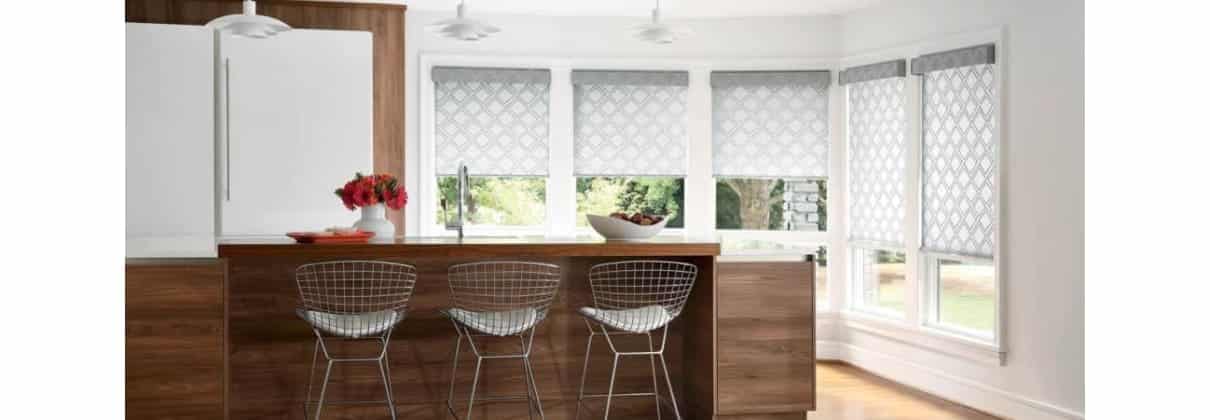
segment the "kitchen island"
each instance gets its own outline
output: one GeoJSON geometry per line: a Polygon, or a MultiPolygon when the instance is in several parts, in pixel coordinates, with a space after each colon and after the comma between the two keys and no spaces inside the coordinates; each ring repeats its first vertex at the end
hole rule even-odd
{"type": "MultiPolygon", "coordinates": [[[[695,264],[700,271],[684,313],[673,324],[667,356],[681,406],[686,418],[709,419],[718,413],[717,258],[720,251],[719,243],[675,238],[635,242],[617,242],[586,238],[400,238],[360,244],[297,244],[286,238],[236,238],[220,240],[217,253],[227,264],[227,406],[230,418],[301,418],[313,338],[310,328],[294,314],[299,301],[293,271],[303,263],[341,259],[383,260],[415,265],[419,275],[407,318],[394,332],[389,354],[396,400],[401,418],[446,418],[445,403],[448,391],[449,364],[455,338],[451,323],[437,311],[450,305],[446,271],[451,264],[485,260],[521,260],[547,262],[561,266],[563,275],[560,289],[549,315],[537,329],[533,362],[539,390],[548,419],[573,418],[588,332],[576,310],[592,301],[586,274],[589,267],[602,262],[639,258],[681,261],[695,264]]],[[[339,366],[329,390],[332,400],[383,398],[375,364],[339,366]]],[[[485,364],[480,395],[524,395],[520,368],[509,361],[485,364]]],[[[650,392],[650,369],[640,360],[620,365],[616,388],[633,392],[650,392]]],[[[589,392],[602,392],[608,383],[609,353],[602,348],[594,351],[588,378],[589,392]]],[[[475,414],[487,419],[525,417],[525,403],[482,404],[475,414]]],[[[654,416],[654,404],[648,399],[628,399],[617,404],[616,416],[629,418],[654,416]]],[[[383,415],[380,405],[325,409],[333,418],[383,415]]],[[[459,390],[465,399],[469,375],[459,375],[459,390]]]]}
{"type": "MultiPolygon", "coordinates": [[[[672,323],[666,355],[682,413],[690,419],[800,420],[815,405],[814,260],[799,253],[776,261],[743,262],[727,256],[720,263],[718,242],[669,237],[640,242],[610,242],[589,238],[403,238],[345,245],[301,245],[283,237],[220,238],[217,259],[127,259],[127,413],[130,418],[258,418],[301,419],[314,334],[294,313],[299,301],[293,271],[303,263],[343,259],[381,260],[415,264],[419,274],[409,314],[392,336],[389,354],[395,398],[401,419],[444,419],[454,333],[451,323],[437,312],[450,304],[445,272],[450,264],[482,260],[525,260],[551,262],[562,267],[562,284],[548,318],[538,327],[532,360],[547,419],[573,419],[587,332],[575,309],[592,304],[586,273],[589,267],[600,262],[642,258],[691,262],[700,272],[683,315],[672,323]]],[[[338,364],[329,387],[330,400],[383,398],[376,365],[338,364]]],[[[524,394],[520,363],[501,362],[485,364],[480,386],[489,396],[524,394]]],[[[624,360],[619,367],[616,392],[648,392],[652,384],[650,367],[642,359],[624,360]]],[[[603,392],[608,384],[609,351],[596,346],[589,366],[588,393],[603,392]]],[[[525,403],[476,404],[476,419],[527,419],[525,403]]],[[[615,399],[612,418],[654,418],[654,405],[649,398],[615,399]]],[[[325,408],[324,419],[387,418],[382,404],[325,408]]],[[[471,375],[458,375],[459,396],[465,398],[471,375]]],[[[596,410],[583,418],[598,418],[604,401],[592,400],[588,406],[596,410]]],[[[673,418],[667,406],[663,418],[673,418]]]]}

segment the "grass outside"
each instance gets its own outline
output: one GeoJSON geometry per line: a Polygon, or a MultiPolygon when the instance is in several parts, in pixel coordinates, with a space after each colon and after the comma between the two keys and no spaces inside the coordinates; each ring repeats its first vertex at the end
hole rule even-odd
{"type": "MultiPolygon", "coordinates": [[[[990,331],[995,327],[995,299],[994,282],[991,272],[986,267],[959,265],[941,265],[941,290],[940,315],[942,323],[979,331],[990,331]]],[[[905,296],[904,263],[883,263],[877,265],[880,276],[877,305],[881,308],[901,312],[905,311],[905,296]]]]}

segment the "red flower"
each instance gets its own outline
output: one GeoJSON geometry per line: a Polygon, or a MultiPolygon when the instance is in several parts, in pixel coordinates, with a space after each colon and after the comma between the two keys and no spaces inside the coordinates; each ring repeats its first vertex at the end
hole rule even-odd
{"type": "Polygon", "coordinates": [[[343,206],[351,210],[360,207],[364,207],[382,203],[395,210],[401,209],[408,201],[407,194],[394,176],[387,174],[374,174],[367,176],[357,173],[354,178],[335,191],[336,195],[341,198],[343,206]]]}
{"type": "Polygon", "coordinates": [[[384,203],[390,208],[394,210],[399,210],[405,206],[408,200],[408,196],[402,187],[398,187],[393,190],[388,189],[384,191],[384,203]]]}

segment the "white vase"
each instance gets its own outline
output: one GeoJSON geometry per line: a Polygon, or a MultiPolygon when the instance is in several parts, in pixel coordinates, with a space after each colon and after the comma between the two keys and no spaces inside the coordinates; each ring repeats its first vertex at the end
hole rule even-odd
{"type": "Polygon", "coordinates": [[[396,229],[392,222],[386,219],[386,208],[384,204],[381,203],[370,206],[361,208],[361,218],[352,226],[363,231],[373,232],[376,238],[382,238],[389,239],[394,238],[396,229]]]}

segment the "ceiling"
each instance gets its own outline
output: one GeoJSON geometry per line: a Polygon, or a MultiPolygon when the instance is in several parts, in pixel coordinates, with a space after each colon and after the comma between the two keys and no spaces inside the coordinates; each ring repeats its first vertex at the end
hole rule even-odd
{"type": "MultiPolygon", "coordinates": [[[[663,16],[668,19],[718,17],[778,16],[797,16],[842,14],[882,3],[901,0],[660,0],[663,16]]],[[[649,16],[656,0],[466,0],[470,13],[479,12],[563,16],[649,16]]],[[[459,0],[402,0],[384,1],[378,2],[406,3],[410,10],[447,11],[452,13],[459,0]]]]}

